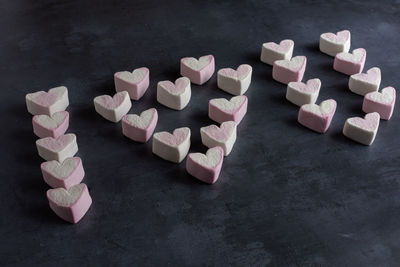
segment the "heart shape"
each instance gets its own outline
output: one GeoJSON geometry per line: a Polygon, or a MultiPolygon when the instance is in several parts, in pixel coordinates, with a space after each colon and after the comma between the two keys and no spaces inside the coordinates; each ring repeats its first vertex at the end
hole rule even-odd
{"type": "Polygon", "coordinates": [[[69,113],[66,111],[59,111],[50,116],[46,115],[37,115],[33,116],[32,120],[33,130],[36,135],[41,138],[47,137],[51,137],[56,138],[64,134],[68,128],[69,124],[69,113]]]}
{"type": "Polygon", "coordinates": [[[157,85],[157,101],[167,107],[177,110],[181,110],[186,107],[190,100],[191,96],[191,91],[190,82],[189,78],[185,77],[178,78],[173,84],[171,81],[160,81],[157,85]]]}
{"type": "Polygon", "coordinates": [[[116,72],[114,75],[114,79],[115,87],[117,92],[127,91],[131,99],[138,100],[142,97],[147,90],[149,86],[149,77],[150,73],[149,69],[145,67],[141,67],[136,69],[131,72],[127,71],[116,72]]]}
{"type": "Polygon", "coordinates": [[[329,42],[331,42],[337,44],[344,44],[351,39],[350,35],[351,36],[349,31],[347,30],[342,30],[344,31],[340,31],[335,34],[330,32],[321,34],[321,38],[329,42]]]}
{"type": "Polygon", "coordinates": [[[141,82],[146,78],[148,77],[149,73],[149,69],[145,67],[141,67],[136,69],[131,72],[127,71],[117,72],[115,75],[115,76],[124,81],[131,84],[137,84],[141,82]]]}
{"type": "Polygon", "coordinates": [[[94,104],[96,112],[109,121],[116,122],[120,121],[123,116],[128,113],[132,105],[130,99],[129,95],[127,91],[123,91],[117,93],[112,97],[108,95],[104,95],[98,96],[94,98],[94,104]]]}
{"type": "Polygon", "coordinates": [[[47,92],[43,91],[39,91],[34,93],[30,93],[26,95],[26,103],[28,111],[33,115],[45,114],[50,116],[56,112],[65,110],[69,104],[68,95],[68,91],[66,87],[60,86],[61,87],[52,88],[47,92]]]}
{"type": "Polygon", "coordinates": [[[237,125],[240,123],[247,111],[248,99],[245,95],[241,95],[233,97],[229,100],[222,98],[211,99],[209,102],[209,117],[215,121],[221,123],[225,121],[235,121],[237,125]]]}
{"type": "Polygon", "coordinates": [[[56,138],[48,137],[37,140],[36,143],[39,155],[46,160],[57,160],[61,162],[68,157],[73,157],[78,150],[75,134],[66,134],[60,136],[56,138]]]}
{"type": "Polygon", "coordinates": [[[287,40],[282,40],[279,44],[279,45],[274,42],[270,42],[266,43],[263,44],[263,47],[273,51],[276,52],[281,53],[283,54],[288,52],[294,48],[294,43],[292,40],[286,39],[287,40]]]}
{"type": "Polygon", "coordinates": [[[354,117],[347,119],[347,123],[348,123],[358,128],[362,129],[366,131],[375,131],[379,127],[379,123],[380,117],[378,113],[374,112],[375,113],[370,113],[366,114],[364,118],[356,117],[354,117]]]}
{"type": "Polygon", "coordinates": [[[293,72],[297,72],[299,71],[303,68],[306,63],[306,57],[304,56],[296,56],[289,60],[278,60],[274,62],[274,65],[276,65],[289,70],[293,72]]]}
{"type": "Polygon", "coordinates": [[[123,134],[129,138],[135,141],[142,142],[147,142],[153,133],[157,123],[158,119],[158,113],[155,108],[151,108],[142,112],[139,116],[135,114],[129,114],[125,115],[122,119],[122,124],[123,134]]]}
{"type": "Polygon", "coordinates": [[[223,76],[229,78],[236,80],[242,80],[249,76],[250,74],[251,76],[252,68],[250,65],[246,64],[242,64],[235,70],[231,68],[225,68],[218,71],[218,74],[223,76]]]}
{"type": "Polygon", "coordinates": [[[86,213],[91,205],[92,201],[90,196],[86,185],[82,183],[82,184],[75,185],[68,189],[61,188],[51,189],[47,191],[47,196],[49,203],[50,207],[58,216],[67,221],[73,223],[77,223],[86,213]]]}
{"type": "Polygon", "coordinates": [[[366,83],[372,84],[377,85],[375,84],[380,84],[381,80],[381,72],[380,68],[376,67],[374,67],[370,69],[365,73],[359,73],[351,75],[351,78],[355,80],[362,81],[366,83]]]}
{"type": "Polygon", "coordinates": [[[368,93],[373,92],[378,90],[381,82],[381,72],[379,68],[375,67],[370,69],[365,73],[359,73],[351,75],[350,79],[349,80],[349,89],[353,92],[360,95],[365,95],[368,93]]]}
{"type": "Polygon", "coordinates": [[[215,70],[215,61],[212,55],[201,56],[198,60],[196,58],[190,57],[186,57],[181,59],[180,70],[181,75],[189,78],[192,83],[199,85],[201,85],[208,81],[212,76],[215,70]]]}
{"type": "Polygon", "coordinates": [[[306,82],[307,83],[299,82],[293,82],[289,83],[290,87],[299,92],[303,94],[307,94],[309,95],[315,93],[319,91],[321,86],[321,80],[317,78],[313,79],[311,79],[306,82]]]}
{"type": "Polygon", "coordinates": [[[84,171],[81,159],[78,157],[72,157],[66,159],[61,163],[55,160],[51,161],[43,162],[41,165],[42,174],[44,179],[47,184],[54,188],[62,187],[67,189],[74,185],[79,184],[82,180],[84,176],[84,171]]]}
{"type": "Polygon", "coordinates": [[[153,153],[157,155],[166,160],[171,161],[175,163],[180,163],[186,156],[189,150],[190,146],[190,139],[191,133],[189,127],[183,127],[174,130],[172,134],[168,132],[158,132],[153,135],[153,153]]]}
{"type": "Polygon", "coordinates": [[[386,87],[381,90],[381,92],[375,91],[376,92],[371,92],[365,95],[363,102],[362,110],[367,113],[376,112],[380,114],[381,119],[388,120],[391,118],[394,109],[396,97],[396,90],[392,87],[386,87]]]}
{"type": "Polygon", "coordinates": [[[217,146],[221,146],[224,150],[225,156],[229,155],[231,151],[236,140],[236,134],[237,124],[233,121],[227,121],[222,123],[220,127],[213,125],[206,126],[201,128],[200,130],[202,141],[204,145],[210,148],[217,146]]]}
{"type": "Polygon", "coordinates": [[[336,108],[337,104],[335,100],[331,99],[329,99],[324,101],[323,101],[319,104],[321,105],[313,104],[307,104],[302,106],[301,109],[302,109],[309,112],[314,113],[314,114],[322,117],[323,116],[331,115],[331,114],[335,113],[336,108]]]}
{"type": "Polygon", "coordinates": [[[243,95],[247,91],[249,87],[251,82],[252,68],[249,64],[241,64],[235,71],[231,68],[223,68],[218,71],[217,84],[219,88],[231,94],[236,95],[243,95]]]}
{"type": "Polygon", "coordinates": [[[309,104],[314,103],[318,97],[321,85],[321,81],[318,79],[311,79],[306,82],[307,83],[299,82],[290,82],[287,87],[286,95],[286,99],[295,104],[299,106],[301,106],[305,104],[309,104]]]}
{"type": "Polygon", "coordinates": [[[170,81],[161,81],[158,83],[158,87],[159,86],[169,93],[169,94],[178,96],[183,94],[187,89],[188,86],[190,86],[190,80],[186,77],[181,77],[177,79],[176,78],[175,83],[173,83],[170,81]]]}
{"type": "Polygon", "coordinates": [[[198,59],[197,59],[193,57],[187,57],[182,59],[182,63],[189,68],[196,71],[199,71],[203,69],[209,65],[210,64],[211,64],[214,58],[212,55],[205,55],[207,56],[203,56],[198,59]]]}
{"type": "Polygon", "coordinates": [[[219,176],[221,169],[224,155],[224,151],[221,147],[217,146],[209,149],[206,153],[206,155],[201,153],[190,153],[186,162],[186,170],[193,176],[202,181],[207,183],[212,184],[216,182],[219,176]]]}
{"type": "Polygon", "coordinates": [[[337,105],[336,101],[332,99],[328,99],[320,103],[320,105],[314,104],[315,103],[302,105],[299,111],[298,116],[298,122],[304,126],[310,129],[319,133],[325,133],[328,129],[331,123],[333,117],[335,113],[337,105]]]}
{"type": "Polygon", "coordinates": [[[394,102],[396,98],[396,90],[392,87],[386,87],[382,89],[381,92],[373,92],[369,93],[364,97],[367,98],[368,98],[378,103],[389,104],[394,102]]]}
{"type": "Polygon", "coordinates": [[[352,53],[344,52],[339,53],[336,55],[336,59],[337,58],[344,61],[352,63],[359,63],[365,60],[366,54],[366,50],[363,48],[353,49],[352,53]]]}
{"type": "Polygon", "coordinates": [[[364,118],[356,117],[348,118],[345,123],[343,129],[343,134],[347,137],[355,141],[365,145],[371,145],[374,141],[379,127],[380,117],[379,113],[374,112],[366,114],[364,118]]]}

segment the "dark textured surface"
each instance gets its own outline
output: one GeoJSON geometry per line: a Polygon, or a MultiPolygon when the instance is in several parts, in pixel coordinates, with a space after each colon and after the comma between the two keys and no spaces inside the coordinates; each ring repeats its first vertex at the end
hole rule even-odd
{"type": "Polygon", "coordinates": [[[165,265],[306,266],[393,266],[400,262],[400,204],[399,179],[400,163],[398,106],[390,122],[382,121],[375,143],[369,148],[346,139],[341,133],[345,118],[352,116],[361,116],[362,97],[350,93],[347,87],[348,77],[332,70],[333,58],[318,52],[319,33],[349,29],[352,33],[352,48],[364,47],[367,51],[366,69],[378,65],[382,71],[382,86],[399,86],[400,1],[362,1],[318,3],[313,1],[239,1],[232,3],[221,1],[135,1],[3,1],[0,5],[0,22],[1,124],[1,199],[0,258],[1,265],[46,266],[101,265],[165,265]],[[142,100],[133,103],[132,114],[154,106],[160,111],[156,132],[188,125],[192,131],[192,151],[206,152],[200,141],[199,127],[213,123],[207,116],[208,99],[229,96],[217,88],[215,74],[205,86],[192,86],[192,98],[188,107],[179,113],[158,105],[155,98],[157,81],[177,78],[179,74],[179,59],[185,56],[200,56],[209,53],[216,57],[216,69],[247,63],[253,66],[253,81],[247,95],[249,99],[248,114],[238,128],[238,139],[230,156],[225,158],[219,182],[212,186],[202,184],[186,174],[184,163],[177,165],[162,160],[151,153],[151,143],[137,144],[121,136],[121,125],[108,122],[95,113],[92,100],[97,94],[114,94],[113,72],[148,66],[151,72],[151,86],[142,100]],[[71,122],[69,132],[77,134],[79,149],[86,173],[84,182],[88,184],[94,203],[84,219],[76,225],[65,223],[49,209],[45,193],[48,187],[42,180],[30,116],[26,111],[24,96],[29,92],[47,89],[64,84],[69,89],[71,122]],[[262,42],[282,40],[289,37],[295,41],[294,55],[305,55],[309,59],[304,79],[319,77],[323,81],[319,100],[334,98],[339,104],[329,132],[321,136],[296,124],[297,108],[285,101],[285,86],[274,82],[271,77],[271,68],[258,60],[262,42]]]}

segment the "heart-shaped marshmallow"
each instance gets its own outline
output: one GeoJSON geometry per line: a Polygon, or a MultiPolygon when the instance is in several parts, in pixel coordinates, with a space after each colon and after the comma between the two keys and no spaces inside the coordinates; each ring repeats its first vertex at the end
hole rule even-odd
{"type": "Polygon", "coordinates": [[[274,62],[273,66],[272,77],[277,81],[286,84],[290,82],[297,82],[302,80],[306,68],[307,58],[304,56],[296,56],[289,60],[278,60],[274,62]]]}
{"type": "Polygon", "coordinates": [[[317,79],[311,79],[306,82],[307,83],[299,82],[290,82],[287,87],[286,98],[288,100],[294,104],[300,106],[301,106],[305,104],[310,104],[315,103],[318,97],[321,85],[321,83],[320,79],[315,78],[317,79]]]}
{"type": "Polygon", "coordinates": [[[166,160],[176,163],[180,163],[186,156],[189,150],[190,146],[190,139],[191,133],[189,127],[183,127],[174,130],[172,134],[165,132],[158,132],[153,135],[153,140],[152,149],[153,153],[166,160]]]}
{"type": "Polygon", "coordinates": [[[364,119],[359,117],[348,118],[345,123],[343,130],[343,134],[349,138],[355,141],[365,145],[371,145],[374,141],[379,127],[380,115],[376,112],[366,114],[364,119]]]}
{"type": "Polygon", "coordinates": [[[136,69],[131,72],[127,71],[116,72],[114,75],[114,80],[116,92],[127,91],[131,99],[138,100],[144,95],[149,86],[149,73],[150,73],[149,69],[145,67],[141,67],[136,69]]]}
{"type": "Polygon", "coordinates": [[[231,151],[236,140],[237,133],[236,135],[237,124],[233,121],[227,121],[222,123],[220,127],[213,125],[206,126],[201,128],[200,130],[202,142],[204,145],[210,148],[218,146],[222,147],[224,151],[225,156],[229,155],[231,151]]]}
{"type": "Polygon", "coordinates": [[[233,97],[229,100],[222,98],[211,99],[209,102],[209,109],[208,114],[211,119],[219,123],[227,121],[235,121],[238,125],[245,115],[247,111],[248,101],[247,97],[243,95],[233,97]]]}
{"type": "Polygon", "coordinates": [[[67,190],[62,188],[51,189],[47,191],[47,196],[49,203],[50,208],[61,218],[71,223],[76,223],[81,220],[88,210],[92,204],[92,200],[89,193],[86,185],[82,183],[73,186],[67,190]]]}
{"type": "Polygon", "coordinates": [[[349,89],[353,92],[360,95],[365,95],[368,93],[373,92],[378,90],[381,82],[381,73],[380,68],[376,67],[370,69],[365,73],[359,73],[351,75],[350,79],[349,80],[349,89]]]}
{"type": "Polygon", "coordinates": [[[94,98],[94,104],[96,112],[106,119],[112,122],[116,122],[120,121],[123,116],[128,113],[132,105],[129,95],[127,91],[124,91],[117,93],[112,97],[108,95],[104,95],[98,96],[94,98]]]}
{"type": "Polygon", "coordinates": [[[288,40],[282,40],[279,45],[273,42],[264,43],[262,46],[261,55],[261,61],[267,64],[272,65],[277,60],[290,60],[292,56],[294,47],[294,43],[292,40],[286,39],[288,40]]]}
{"type": "Polygon", "coordinates": [[[57,138],[65,133],[69,126],[69,113],[66,111],[59,111],[50,116],[46,115],[35,115],[32,119],[33,131],[39,138],[50,137],[57,138]]]}
{"type": "Polygon", "coordinates": [[[351,75],[362,72],[366,59],[366,50],[363,48],[353,49],[352,53],[345,52],[337,53],[334,60],[334,64],[333,68],[337,71],[348,75],[351,75]]]}
{"type": "Polygon", "coordinates": [[[321,52],[331,56],[336,56],[336,54],[343,52],[348,52],[350,48],[351,40],[351,36],[350,31],[346,30],[342,30],[344,31],[340,31],[335,34],[330,32],[321,34],[320,37],[319,47],[321,52]]]}
{"type": "Polygon", "coordinates": [[[224,155],[224,151],[221,147],[217,146],[209,149],[206,153],[206,155],[201,153],[189,153],[186,163],[186,169],[188,173],[200,180],[206,183],[213,184],[217,181],[220,173],[223,161],[224,155]]]}
{"type": "Polygon", "coordinates": [[[43,138],[36,141],[37,150],[39,155],[44,159],[48,161],[55,160],[60,161],[58,162],[63,162],[66,158],[74,156],[78,151],[76,136],[75,134],[66,134],[60,136],[56,138],[48,137],[43,138]]]}
{"type": "Polygon", "coordinates": [[[395,88],[391,87],[387,87],[378,92],[371,92],[365,95],[363,103],[362,110],[367,113],[375,112],[379,112],[381,119],[389,120],[392,116],[395,104],[396,96],[396,92],[395,88]]]}
{"type": "Polygon", "coordinates": [[[176,80],[174,85],[171,81],[160,81],[157,85],[157,101],[167,107],[177,110],[181,110],[185,108],[189,102],[191,97],[191,91],[190,80],[186,77],[181,77],[176,80]]]}
{"type": "Polygon", "coordinates": [[[298,116],[298,122],[304,126],[319,133],[325,133],[328,129],[331,123],[333,117],[335,113],[337,105],[336,101],[332,99],[328,99],[320,103],[320,105],[314,104],[315,103],[302,105],[299,111],[298,116]]]}
{"type": "Polygon", "coordinates": [[[180,70],[181,75],[189,78],[192,83],[199,85],[201,85],[208,81],[212,76],[215,70],[215,61],[212,55],[201,56],[198,60],[196,58],[190,57],[186,57],[181,59],[180,70]]]}
{"type": "Polygon", "coordinates": [[[129,138],[135,141],[144,143],[148,141],[152,135],[156,126],[158,119],[158,114],[156,108],[152,108],[141,112],[140,116],[135,114],[129,114],[125,115],[122,119],[122,130],[124,135],[129,138]]]}
{"type": "Polygon", "coordinates": [[[33,93],[27,94],[25,98],[26,98],[27,111],[33,115],[42,115],[42,114],[51,116],[56,112],[60,111],[64,111],[69,105],[68,92],[67,88],[63,86],[53,88],[47,91],[49,92],[40,91],[33,93]]]}
{"type": "Polygon", "coordinates": [[[66,159],[61,163],[55,160],[43,162],[41,165],[41,169],[44,180],[47,184],[53,188],[57,188],[61,187],[67,189],[75,185],[80,183],[85,175],[81,159],[78,157],[71,157],[66,159]]]}
{"type": "Polygon", "coordinates": [[[252,71],[252,67],[247,64],[242,64],[235,70],[228,68],[221,69],[218,71],[217,82],[219,88],[233,95],[243,95],[248,89],[250,85],[251,81],[252,71]]]}

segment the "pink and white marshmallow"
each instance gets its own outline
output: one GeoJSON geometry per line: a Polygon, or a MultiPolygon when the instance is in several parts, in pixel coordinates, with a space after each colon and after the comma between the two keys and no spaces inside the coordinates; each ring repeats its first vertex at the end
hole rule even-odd
{"type": "Polygon", "coordinates": [[[334,57],[337,54],[343,52],[348,52],[350,48],[351,42],[351,36],[350,31],[346,30],[342,30],[344,31],[340,31],[335,34],[330,32],[321,34],[320,37],[319,47],[321,52],[334,57]]]}
{"type": "Polygon", "coordinates": [[[160,157],[164,159],[175,163],[179,163],[183,161],[187,154],[189,150],[191,142],[190,143],[191,132],[188,127],[183,127],[174,130],[172,134],[168,132],[158,132],[153,135],[153,140],[152,149],[153,153],[160,157]]]}
{"type": "Polygon", "coordinates": [[[380,114],[381,119],[388,120],[391,118],[394,109],[396,97],[396,92],[395,88],[391,87],[386,87],[381,90],[381,92],[371,92],[365,95],[363,102],[362,110],[367,113],[376,112],[380,114]]]}
{"type": "Polygon", "coordinates": [[[343,52],[336,54],[333,67],[336,71],[349,75],[351,75],[362,72],[366,59],[366,50],[363,48],[353,49],[352,53],[343,52]]]}
{"type": "Polygon", "coordinates": [[[381,73],[380,69],[381,68],[375,67],[370,69],[365,73],[360,73],[354,74],[350,76],[349,83],[348,85],[350,90],[355,93],[363,96],[367,94],[368,93],[373,92],[378,90],[381,82],[381,73]]]}
{"type": "Polygon", "coordinates": [[[67,158],[72,157],[78,152],[78,148],[76,136],[75,134],[66,134],[60,136],[56,138],[48,137],[43,138],[36,141],[37,150],[39,155],[44,159],[48,161],[55,160],[62,162],[67,158]]]}
{"type": "Polygon", "coordinates": [[[325,133],[328,129],[331,123],[333,117],[335,113],[337,105],[336,100],[330,99],[322,102],[318,105],[313,103],[309,104],[302,105],[299,111],[298,116],[298,122],[302,125],[316,132],[321,133],[325,133]]]}
{"type": "Polygon", "coordinates": [[[46,115],[35,115],[32,119],[33,131],[39,138],[50,137],[57,138],[65,133],[69,126],[69,113],[66,111],[59,111],[50,116],[46,115]]]}
{"type": "Polygon", "coordinates": [[[247,111],[248,102],[248,98],[244,95],[242,95],[233,97],[229,100],[222,98],[211,99],[209,102],[209,107],[208,116],[213,120],[219,123],[222,123],[226,121],[233,121],[239,124],[245,115],[247,111]]]}
{"type": "Polygon", "coordinates": [[[182,76],[189,78],[192,83],[199,85],[201,85],[208,81],[212,76],[215,70],[215,58],[211,55],[207,55],[201,57],[198,59],[191,57],[186,57],[181,59],[180,68],[180,72],[182,76]]]}
{"type": "Polygon", "coordinates": [[[191,87],[189,78],[185,77],[178,78],[173,84],[171,81],[160,81],[157,86],[157,101],[161,104],[169,108],[177,110],[181,110],[185,108],[188,104],[190,100],[191,96],[191,87]]]}
{"type": "Polygon", "coordinates": [[[72,223],[76,223],[80,221],[85,214],[86,214],[92,203],[92,200],[86,185],[82,183],[71,187],[67,190],[63,188],[49,189],[47,192],[47,196],[49,203],[50,208],[61,218],[66,221],[72,223]]]}
{"type": "Polygon", "coordinates": [[[320,79],[314,78],[316,79],[311,79],[306,82],[307,83],[299,82],[290,82],[287,87],[286,95],[286,99],[296,105],[301,106],[305,104],[311,104],[315,103],[318,97],[321,85],[321,83],[320,79]]]}
{"type": "Polygon", "coordinates": [[[152,108],[141,112],[140,116],[135,114],[128,114],[122,117],[122,131],[125,136],[135,141],[144,143],[148,141],[152,135],[157,124],[158,118],[158,114],[156,108],[152,108]]]}
{"type": "Polygon", "coordinates": [[[282,83],[287,84],[291,82],[300,82],[303,78],[306,67],[307,59],[305,56],[297,56],[287,60],[278,60],[274,62],[273,67],[272,75],[273,79],[277,81],[282,83]]]}
{"type": "Polygon", "coordinates": [[[82,160],[78,157],[70,157],[61,162],[61,163],[55,160],[43,162],[41,165],[41,169],[44,181],[53,188],[60,188],[60,187],[68,189],[74,185],[79,184],[84,177],[85,173],[83,167],[82,160]]]}
{"type": "Polygon", "coordinates": [[[224,151],[221,147],[217,146],[209,149],[206,154],[198,153],[189,153],[188,157],[186,161],[186,168],[187,172],[199,180],[209,184],[214,184],[218,179],[221,169],[223,161],[224,155],[224,151]]]}
{"type": "Polygon", "coordinates": [[[149,73],[150,73],[149,69],[145,67],[141,67],[136,69],[131,72],[127,71],[116,72],[114,75],[114,80],[116,92],[127,91],[131,99],[138,100],[142,97],[147,90],[149,86],[149,73]]]}
{"type": "Polygon", "coordinates": [[[94,104],[96,112],[106,119],[112,122],[119,122],[124,115],[128,113],[132,105],[129,95],[127,91],[117,93],[112,97],[108,95],[104,95],[98,96],[94,98],[94,104]]]}
{"type": "Polygon", "coordinates": [[[248,89],[250,85],[251,81],[252,71],[252,67],[247,64],[242,64],[235,70],[228,68],[221,69],[218,71],[217,82],[219,88],[233,95],[243,95],[248,89]]]}
{"type": "Polygon", "coordinates": [[[347,137],[355,141],[365,145],[371,145],[374,141],[379,127],[380,117],[379,113],[375,112],[371,113],[365,114],[365,118],[355,117],[350,118],[346,120],[343,130],[343,134],[347,137]]]}
{"type": "Polygon", "coordinates": [[[262,46],[261,55],[260,59],[263,62],[270,65],[273,65],[276,60],[290,60],[292,56],[294,47],[294,43],[293,40],[286,39],[281,41],[279,45],[273,42],[264,43],[262,46]]]}
{"type": "Polygon", "coordinates": [[[222,123],[220,127],[215,125],[211,125],[204,127],[203,126],[200,130],[202,143],[209,148],[219,146],[223,148],[225,157],[231,153],[231,152],[237,136],[237,124],[233,121],[228,121],[222,123]]]}
{"type": "Polygon", "coordinates": [[[26,98],[27,111],[33,115],[42,115],[42,114],[50,116],[59,111],[63,111],[69,106],[68,92],[67,88],[63,86],[53,88],[47,91],[49,92],[40,91],[33,93],[27,94],[25,98],[26,98]]]}

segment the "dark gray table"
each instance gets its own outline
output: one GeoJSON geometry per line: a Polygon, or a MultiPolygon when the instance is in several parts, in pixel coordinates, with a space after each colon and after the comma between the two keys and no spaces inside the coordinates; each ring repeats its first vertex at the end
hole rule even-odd
{"type": "Polygon", "coordinates": [[[351,93],[347,87],[348,77],[332,70],[333,58],[318,52],[319,34],[348,28],[352,33],[352,48],[364,47],[367,51],[366,69],[377,66],[382,70],[382,86],[399,86],[400,1],[340,1],[319,3],[314,1],[237,1],[233,3],[226,1],[143,1],[10,1],[1,1],[0,10],[1,125],[1,187],[0,264],[25,266],[132,265],[179,266],[214,265],[257,266],[270,264],[274,266],[394,266],[400,262],[400,201],[399,180],[400,162],[399,139],[400,130],[398,106],[391,121],[382,121],[374,145],[367,147],[348,140],[340,133],[347,117],[364,115],[361,109],[363,98],[351,93]],[[151,85],[144,97],[133,104],[132,114],[154,106],[159,112],[158,132],[188,125],[192,131],[192,151],[206,152],[200,140],[199,128],[212,123],[207,114],[209,98],[230,97],[216,87],[216,74],[203,86],[192,86],[192,98],[188,107],[180,112],[167,109],[155,101],[157,81],[179,78],[179,58],[186,56],[199,56],[210,53],[216,57],[216,69],[247,63],[253,65],[253,81],[247,95],[249,99],[248,114],[238,128],[238,139],[230,156],[225,158],[219,181],[213,186],[203,184],[186,174],[184,163],[177,165],[165,161],[151,154],[151,143],[137,144],[122,136],[121,125],[107,122],[95,112],[92,101],[96,95],[114,93],[113,72],[147,66],[151,71],[151,85]],[[79,149],[86,173],[84,181],[89,187],[94,203],[83,220],[75,225],[66,224],[49,209],[45,194],[48,186],[43,182],[31,124],[31,115],[26,112],[24,97],[28,92],[47,89],[63,84],[69,88],[71,121],[69,132],[77,134],[79,149]],[[258,61],[262,42],[279,41],[286,38],[295,40],[294,55],[305,55],[308,59],[305,79],[318,77],[323,81],[319,100],[334,98],[339,104],[329,132],[322,135],[307,130],[296,122],[298,108],[284,100],[286,87],[272,80],[270,67],[258,61]]]}

